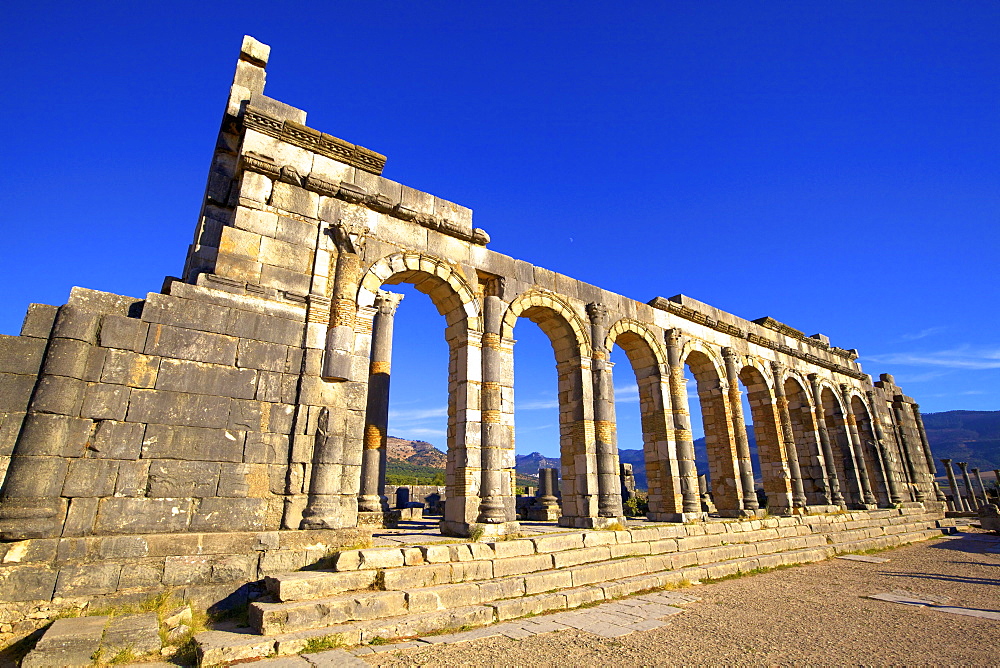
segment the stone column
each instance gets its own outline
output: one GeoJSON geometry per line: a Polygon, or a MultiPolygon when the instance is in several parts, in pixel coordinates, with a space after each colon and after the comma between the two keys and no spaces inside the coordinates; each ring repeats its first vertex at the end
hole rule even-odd
{"type": "Polygon", "coordinates": [[[538,506],[528,512],[529,519],[537,521],[550,521],[557,520],[561,513],[557,495],[557,473],[555,468],[539,468],[539,481],[538,506]]]}
{"type": "Polygon", "coordinates": [[[985,505],[989,503],[989,498],[986,492],[985,486],[980,474],[980,470],[977,468],[971,468],[970,470],[974,477],[974,481],[979,483],[979,487],[980,493],[982,500],[982,505],[985,505]]]}
{"type": "Polygon", "coordinates": [[[323,406],[318,417],[307,506],[300,524],[300,529],[320,529],[341,528],[340,514],[341,508],[340,496],[343,459],[344,435],[342,429],[335,430],[330,417],[330,410],[323,406]]]}
{"type": "Polygon", "coordinates": [[[946,473],[953,499],[953,506],[956,511],[961,512],[966,510],[966,505],[961,495],[959,494],[958,485],[951,465],[953,460],[949,459],[942,459],[941,462],[945,465],[946,473]]]}
{"type": "MultiPolygon", "coordinates": [[[[337,251],[330,312],[321,376],[325,381],[361,381],[354,369],[355,320],[357,315],[356,295],[361,273],[361,258],[369,228],[359,219],[341,220],[330,229],[337,251]]],[[[341,497],[346,425],[344,415],[331,415],[325,406],[320,413],[318,424],[324,426],[321,431],[318,426],[315,437],[308,500],[300,525],[301,529],[340,528],[343,523],[341,497]]]]}
{"type": "Polygon", "coordinates": [[[856,417],[853,412],[849,386],[845,383],[839,385],[844,405],[846,429],[849,447],[855,464],[854,471],[857,477],[858,487],[862,503],[869,505],[878,505],[872,491],[868,471],[863,452],[863,444],[861,440],[856,417]]]}
{"type": "Polygon", "coordinates": [[[997,489],[996,500],[997,503],[1000,504],[1000,469],[994,469],[995,479],[995,485],[997,489]]]}
{"type": "Polygon", "coordinates": [[[782,439],[785,445],[785,452],[788,460],[791,477],[793,507],[805,507],[807,502],[794,434],[790,417],[788,403],[783,381],[783,366],[773,361],[771,366],[774,383],[777,410],[781,428],[782,439]]]}
{"type": "Polygon", "coordinates": [[[607,333],[607,307],[598,303],[589,303],[586,308],[591,324],[593,395],[598,477],[598,513],[600,517],[620,518],[624,516],[621,497],[619,473],[619,459],[617,450],[615,410],[612,365],[609,360],[609,350],[604,346],[607,333]]]}
{"type": "Polygon", "coordinates": [[[895,464],[886,443],[877,399],[873,390],[868,390],[866,393],[871,411],[872,428],[876,439],[876,445],[881,459],[889,497],[892,504],[897,504],[903,502],[896,478],[895,464]]]}
{"type": "Polygon", "coordinates": [[[322,378],[329,381],[362,380],[352,377],[352,356],[354,345],[354,330],[357,307],[356,296],[361,274],[361,258],[368,229],[358,222],[343,220],[331,228],[337,252],[332,291],[331,307],[322,372],[322,378]]]}
{"type": "Polygon", "coordinates": [[[971,480],[969,474],[967,462],[956,462],[961,471],[966,492],[965,497],[969,507],[969,512],[976,512],[980,506],[979,501],[972,486],[971,480]]]}
{"type": "Polygon", "coordinates": [[[379,290],[375,300],[375,312],[372,328],[372,340],[361,476],[361,488],[358,500],[359,513],[385,513],[389,508],[384,492],[387,451],[387,436],[394,313],[404,295],[379,290]]]}
{"type": "Polygon", "coordinates": [[[824,406],[822,400],[822,391],[817,374],[809,374],[808,377],[814,397],[814,410],[823,454],[829,479],[830,500],[834,505],[841,505],[845,502],[841,490],[828,429],[826,423],[824,406]]]}
{"type": "Polygon", "coordinates": [[[500,524],[507,521],[503,493],[503,451],[510,447],[508,430],[501,422],[501,383],[502,371],[500,327],[505,305],[500,296],[488,295],[483,298],[484,331],[482,350],[482,376],[481,397],[482,419],[482,470],[481,499],[478,521],[485,524],[500,524]]]}
{"type": "Polygon", "coordinates": [[[685,385],[684,366],[680,359],[680,335],[677,329],[666,330],[666,341],[669,367],[669,383],[673,432],[677,450],[678,466],[682,498],[682,513],[700,513],[701,507],[699,500],[696,464],[685,385]]]}
{"type": "Polygon", "coordinates": [[[737,452],[737,456],[742,492],[742,503],[744,510],[754,511],[760,508],[757,499],[744,414],[743,414],[738,372],[736,363],[737,355],[731,348],[724,348],[722,352],[726,370],[727,380],[727,392],[730,405],[730,411],[737,452]]]}
{"type": "Polygon", "coordinates": [[[912,407],[915,422],[922,447],[927,463],[928,472],[930,473],[930,483],[932,491],[935,495],[938,501],[945,501],[944,494],[940,487],[936,482],[936,465],[926,433],[921,413],[919,409],[919,405],[914,403],[912,407]]]}
{"type": "Polygon", "coordinates": [[[909,472],[915,500],[918,502],[923,502],[925,498],[925,494],[919,482],[920,478],[919,469],[916,458],[908,441],[905,431],[905,418],[902,409],[902,405],[898,402],[894,402],[893,411],[895,419],[895,425],[898,435],[900,444],[904,454],[909,472]]]}

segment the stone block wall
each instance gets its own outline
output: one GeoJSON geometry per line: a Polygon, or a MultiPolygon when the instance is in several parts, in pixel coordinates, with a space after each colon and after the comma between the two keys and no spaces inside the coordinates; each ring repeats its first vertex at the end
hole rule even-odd
{"type": "Polygon", "coordinates": [[[21,335],[0,340],[0,540],[155,533],[355,527],[359,494],[375,504],[386,491],[377,469],[385,428],[367,409],[388,404],[387,384],[368,381],[389,371],[389,358],[372,358],[373,340],[391,351],[390,286],[409,282],[435,303],[450,350],[445,532],[466,535],[478,524],[500,534],[515,527],[513,361],[518,323],[531,319],[552,341],[558,375],[562,482],[562,524],[586,529],[622,520],[612,375],[633,375],[639,387],[652,519],[693,520],[701,514],[688,401],[701,401],[714,503],[726,516],[758,513],[744,421],[755,422],[764,486],[772,513],[803,513],[807,506],[861,508],[942,501],[916,404],[886,375],[876,383],[859,367],[856,351],[837,348],[822,334],[809,336],[768,316],[751,322],[682,295],[638,301],[488,249],[489,235],[473,225],[472,210],[382,177],[385,156],[306,126],[305,112],[263,95],[269,48],[246,37],[215,148],[202,208],[181,278],[168,278],[160,292],[137,299],[75,288],[64,306],[31,306],[21,335]],[[632,367],[613,371],[607,357],[615,344],[624,348],[632,367]],[[750,392],[751,415],[742,416],[740,381],[750,392]],[[693,370],[698,389],[687,394],[684,367],[693,370]]]}

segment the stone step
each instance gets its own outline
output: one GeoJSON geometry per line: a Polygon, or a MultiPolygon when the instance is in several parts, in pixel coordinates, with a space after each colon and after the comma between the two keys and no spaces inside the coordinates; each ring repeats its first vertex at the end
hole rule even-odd
{"type": "Polygon", "coordinates": [[[325,571],[301,571],[265,577],[264,582],[268,592],[281,601],[303,600],[328,596],[343,592],[369,588],[374,585],[378,576],[378,571],[372,570],[335,572],[325,571]]]}
{"type": "Polygon", "coordinates": [[[443,610],[403,614],[384,618],[340,624],[319,628],[264,636],[247,633],[212,631],[197,635],[195,639],[202,665],[277,655],[299,654],[312,641],[322,639],[328,645],[351,646],[369,642],[376,638],[387,639],[412,637],[468,626],[480,626],[523,616],[579,607],[583,605],[625,597],[653,589],[671,588],[758,569],[825,560],[839,553],[893,547],[921,540],[942,533],[940,528],[930,528],[924,523],[912,530],[835,545],[827,545],[720,561],[638,575],[570,588],[555,592],[543,592],[443,610]]]}
{"type": "Polygon", "coordinates": [[[342,551],[335,556],[332,571],[379,570],[421,565],[491,560],[501,558],[560,552],[602,545],[676,539],[681,550],[725,543],[748,542],[801,535],[859,530],[936,519],[935,515],[904,510],[884,509],[879,511],[727,521],[690,525],[668,524],[617,531],[568,532],[506,541],[441,545],[371,548],[342,551]]]}
{"type": "MultiPolygon", "coordinates": [[[[532,595],[697,565],[742,559],[812,548],[827,547],[829,543],[825,535],[813,535],[682,551],[644,552],[639,556],[619,558],[611,557],[606,550],[598,558],[587,548],[555,554],[533,555],[483,562],[473,578],[442,583],[413,579],[411,588],[397,590],[352,592],[311,600],[283,602],[256,601],[250,605],[249,624],[258,633],[265,634],[293,632],[408,613],[420,613],[472,605],[489,604],[494,601],[532,595]],[[576,553],[583,562],[569,559],[576,553]],[[503,570],[497,570],[497,564],[503,564],[503,570]]],[[[868,535],[868,530],[853,531],[854,541],[839,541],[837,545],[882,537],[868,535]]],[[[445,564],[404,569],[410,573],[423,574],[426,570],[458,565],[445,564]]],[[[655,543],[643,543],[648,551],[653,546],[665,548],[663,540],[655,543]]],[[[915,530],[926,525],[912,525],[915,530]]],[[[388,570],[382,573],[388,578],[388,570]]]]}
{"type": "Polygon", "coordinates": [[[21,665],[30,668],[61,668],[69,666],[92,666],[99,656],[101,661],[108,662],[126,655],[134,658],[149,655],[158,655],[162,646],[159,634],[159,622],[155,612],[112,617],[104,616],[91,616],[57,619],[45,632],[34,647],[23,660],[21,665]]]}
{"type": "MultiPolygon", "coordinates": [[[[526,573],[627,557],[661,554],[688,550],[695,546],[720,547],[731,543],[726,538],[733,538],[732,544],[766,546],[772,541],[786,538],[764,538],[775,534],[754,531],[737,534],[723,534],[617,543],[618,540],[636,540],[637,532],[593,532],[583,535],[583,544],[589,547],[575,547],[539,554],[527,553],[528,548],[550,548],[558,545],[552,541],[511,541],[487,545],[471,543],[441,546],[418,546],[408,549],[422,551],[425,561],[436,562],[421,564],[413,558],[413,565],[382,569],[380,576],[376,570],[296,572],[267,577],[265,581],[270,594],[280,602],[315,600],[341,592],[372,587],[378,579],[381,590],[402,591],[416,588],[493,579],[509,572],[526,573]],[[551,555],[551,562],[544,555],[551,555]]],[[[900,532],[922,523],[910,522],[831,533],[829,540],[836,544],[873,536],[900,532]]],[[[779,549],[794,549],[796,539],[804,537],[798,534],[787,537],[793,544],[779,549]]],[[[756,553],[762,553],[762,547],[756,547],[756,553]]],[[[658,537],[664,534],[656,527],[658,537]]],[[[678,527],[665,527],[674,530],[678,527]]]]}

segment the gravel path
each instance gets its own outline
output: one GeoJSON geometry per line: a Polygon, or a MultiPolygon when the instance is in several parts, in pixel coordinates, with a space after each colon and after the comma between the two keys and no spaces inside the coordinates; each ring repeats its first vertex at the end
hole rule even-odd
{"type": "Polygon", "coordinates": [[[518,640],[501,637],[364,656],[366,663],[379,666],[444,666],[467,665],[514,666],[640,666],[693,664],[758,665],[842,665],[935,664],[1000,665],[1000,621],[946,613],[935,610],[868,599],[867,595],[903,590],[954,606],[993,611],[1000,611],[1000,538],[970,528],[959,538],[933,540],[877,554],[891,561],[879,564],[838,559],[685,589],[703,599],[685,606],[684,613],[671,616],[664,627],[611,639],[576,630],[550,632],[518,640]]]}

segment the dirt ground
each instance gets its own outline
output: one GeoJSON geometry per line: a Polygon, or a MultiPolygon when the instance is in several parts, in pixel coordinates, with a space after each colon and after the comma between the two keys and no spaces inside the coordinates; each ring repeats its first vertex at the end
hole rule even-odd
{"type": "Polygon", "coordinates": [[[557,666],[766,665],[1000,665],[1000,621],[869,599],[868,595],[902,590],[928,596],[948,605],[1000,612],[1000,537],[966,528],[963,537],[931,540],[873,555],[891,559],[880,565],[839,559],[692,587],[686,591],[701,596],[702,600],[685,606],[685,612],[668,618],[667,626],[608,640],[576,629],[547,633],[520,640],[497,637],[462,643],[364,656],[364,660],[376,666],[557,666]]]}

